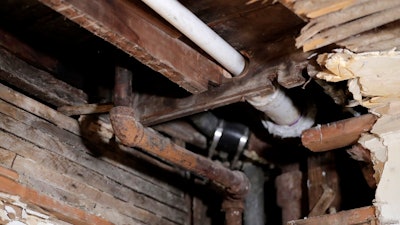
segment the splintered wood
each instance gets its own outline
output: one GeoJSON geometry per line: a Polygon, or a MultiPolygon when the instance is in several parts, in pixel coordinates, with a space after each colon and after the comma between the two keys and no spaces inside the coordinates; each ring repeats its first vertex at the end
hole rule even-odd
{"type": "MultiPolygon", "coordinates": [[[[394,0],[382,0],[378,1],[372,0],[348,0],[336,1],[326,0],[322,1],[304,0],[297,0],[289,8],[298,15],[309,20],[308,24],[304,26],[296,40],[296,47],[301,48],[302,46],[304,52],[316,49],[335,43],[347,47],[346,39],[353,39],[353,49],[368,46],[362,43],[368,41],[363,36],[365,32],[373,31],[375,33],[380,33],[375,29],[400,19],[400,1],[394,0]],[[356,48],[354,47],[354,39],[359,40],[356,48]]],[[[392,48],[398,46],[398,38],[384,40],[385,46],[392,48]]],[[[399,34],[395,26],[394,31],[388,31],[399,34]]],[[[290,5],[287,1],[282,1],[286,6],[290,5]]],[[[375,45],[370,45],[371,48],[379,48],[375,45]]],[[[391,48],[385,48],[386,51],[391,48]]],[[[388,33],[387,29],[384,33],[388,33]]]]}
{"type": "Polygon", "coordinates": [[[400,195],[397,194],[400,187],[400,180],[398,174],[400,170],[400,153],[399,149],[400,143],[400,77],[397,75],[400,70],[400,52],[392,50],[385,52],[373,52],[356,54],[349,51],[338,51],[335,53],[320,55],[318,59],[319,64],[327,70],[320,72],[316,77],[330,81],[335,81],[348,80],[348,85],[349,89],[353,94],[354,99],[360,104],[379,117],[377,121],[369,132],[365,132],[358,141],[363,147],[371,151],[371,157],[375,171],[375,178],[377,182],[377,186],[374,204],[376,207],[376,214],[380,224],[400,224],[400,195]]]}

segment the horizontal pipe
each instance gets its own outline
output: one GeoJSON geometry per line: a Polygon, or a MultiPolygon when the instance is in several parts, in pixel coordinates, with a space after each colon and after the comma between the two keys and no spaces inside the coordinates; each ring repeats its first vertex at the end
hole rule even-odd
{"type": "Polygon", "coordinates": [[[358,117],[351,118],[324,125],[320,125],[306,130],[302,133],[301,137],[302,145],[314,152],[321,152],[335,149],[348,146],[353,144],[357,142],[363,132],[369,131],[377,120],[377,116],[370,114],[366,114],[358,117]]]}
{"type": "Polygon", "coordinates": [[[176,0],[141,0],[186,36],[207,53],[218,62],[234,76],[236,76],[242,73],[245,67],[246,62],[243,56],[238,52],[195,15],[176,0]]]}
{"type": "Polygon", "coordinates": [[[117,106],[110,111],[110,119],[116,136],[122,144],[132,147],[138,147],[147,152],[164,160],[212,181],[224,187],[225,190],[230,197],[234,199],[241,199],[245,196],[249,189],[249,180],[242,172],[230,170],[221,165],[214,162],[209,159],[191,152],[180,146],[174,143],[169,139],[162,136],[160,134],[149,128],[145,128],[136,120],[133,109],[129,107],[117,106]]]}

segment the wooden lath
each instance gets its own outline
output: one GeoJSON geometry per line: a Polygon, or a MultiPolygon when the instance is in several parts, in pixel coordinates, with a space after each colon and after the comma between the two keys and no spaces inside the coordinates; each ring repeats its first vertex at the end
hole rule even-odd
{"type": "Polygon", "coordinates": [[[162,74],[191,93],[200,93],[206,91],[210,82],[216,85],[221,84],[223,77],[229,75],[227,71],[197,51],[180,40],[179,41],[180,33],[156,19],[148,11],[147,13],[140,1],[129,1],[125,0],[109,1],[104,0],[94,1],[71,0],[65,1],[41,0],[39,1],[75,22],[81,26],[133,56],[144,64],[156,71],[162,74]]]}
{"type": "MultiPolygon", "coordinates": [[[[303,48],[304,52],[316,49],[336,43],[346,47],[346,40],[350,38],[354,38],[358,35],[365,32],[370,31],[387,24],[391,23],[400,19],[400,2],[395,0],[385,0],[377,1],[371,0],[331,1],[327,0],[317,3],[312,0],[301,0],[291,4],[287,1],[280,1],[298,15],[309,21],[307,25],[303,27],[300,34],[296,39],[296,47],[303,48]]],[[[386,45],[396,47],[396,38],[386,43],[386,45]],[[393,44],[388,43],[393,41],[393,44]]]]}

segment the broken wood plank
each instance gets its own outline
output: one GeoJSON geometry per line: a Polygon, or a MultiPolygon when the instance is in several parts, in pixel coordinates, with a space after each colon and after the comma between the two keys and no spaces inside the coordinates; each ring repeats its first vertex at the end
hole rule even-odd
{"type": "Polygon", "coordinates": [[[321,0],[315,1],[317,0],[279,0],[280,2],[296,14],[301,17],[305,19],[314,18],[344,9],[358,3],[361,0],[321,0]]]}
{"type": "Polygon", "coordinates": [[[63,114],[67,116],[81,115],[92,114],[104,113],[108,113],[114,105],[109,103],[105,103],[103,104],[92,104],[72,105],[66,105],[58,107],[57,110],[58,111],[63,114]]]}
{"type": "Polygon", "coordinates": [[[0,78],[1,80],[11,84],[16,87],[21,88],[28,93],[37,98],[54,106],[69,105],[86,103],[88,98],[84,92],[71,86],[64,82],[54,78],[52,75],[45,71],[36,68],[23,61],[4,49],[0,47],[0,78]]]}
{"type": "Polygon", "coordinates": [[[393,7],[400,5],[400,2],[391,0],[386,0],[376,1],[370,0],[366,1],[360,1],[360,3],[342,10],[332,13],[313,19],[305,26],[301,30],[301,34],[296,39],[296,46],[299,47],[303,46],[305,42],[320,32],[326,29],[339,26],[353,20],[355,20],[393,7]]]}
{"type": "Polygon", "coordinates": [[[41,194],[34,190],[26,187],[20,184],[13,180],[7,178],[3,176],[0,176],[0,191],[8,194],[15,195],[19,196],[21,200],[30,204],[35,205],[44,209],[52,214],[58,218],[62,220],[73,224],[82,225],[90,225],[94,224],[103,225],[112,225],[113,223],[92,214],[90,214],[81,209],[72,207],[61,202],[53,199],[45,195],[41,194]]]}
{"type": "Polygon", "coordinates": [[[323,47],[333,43],[337,42],[366,31],[371,30],[375,28],[400,19],[400,7],[397,6],[360,18],[341,25],[342,26],[333,27],[320,32],[320,33],[314,35],[309,39],[302,44],[303,50],[305,52],[323,47]]]}
{"type": "Polygon", "coordinates": [[[400,34],[400,21],[395,21],[395,22],[388,24],[373,30],[362,33],[359,35],[354,36],[339,42],[337,44],[346,48],[354,52],[360,53],[360,52],[383,51],[388,51],[394,48],[400,49],[400,41],[398,37],[400,34]]]}
{"type": "Polygon", "coordinates": [[[134,107],[137,109],[140,122],[147,126],[153,125],[204,111],[244,100],[248,97],[254,96],[262,92],[267,92],[272,91],[273,86],[269,78],[272,75],[276,73],[276,68],[272,67],[260,73],[250,74],[243,76],[232,78],[231,82],[222,85],[218,87],[212,87],[207,92],[183,98],[166,98],[155,96],[147,96],[143,94],[137,95],[134,96],[134,106],[146,105],[148,107],[134,107]]]}
{"type": "Polygon", "coordinates": [[[301,137],[302,145],[314,152],[319,152],[331,150],[355,144],[360,137],[362,133],[370,130],[376,121],[377,117],[371,114],[366,114],[358,117],[355,117],[335,122],[324,125],[320,125],[303,131],[301,137]]]}
{"type": "Polygon", "coordinates": [[[323,192],[322,194],[308,215],[308,217],[310,217],[322,215],[326,214],[327,210],[331,207],[331,205],[335,198],[335,193],[332,188],[328,187],[327,184],[322,184],[323,192]]]}
{"type": "Polygon", "coordinates": [[[367,206],[369,207],[358,208],[327,215],[315,217],[308,218],[300,220],[291,221],[286,224],[288,225],[322,225],[320,224],[329,225],[376,225],[375,208],[371,206],[367,206]]]}
{"type": "Polygon", "coordinates": [[[123,50],[154,70],[162,74],[180,86],[192,93],[200,93],[207,90],[209,82],[217,85],[221,84],[223,76],[230,76],[227,71],[201,54],[196,50],[187,45],[169,32],[165,32],[163,26],[160,30],[160,22],[155,23],[154,20],[148,13],[144,12],[142,2],[138,1],[133,2],[124,0],[111,1],[101,0],[93,2],[91,1],[71,0],[65,1],[41,0],[39,1],[65,16],[95,34],[123,50]]]}
{"type": "Polygon", "coordinates": [[[326,153],[321,153],[310,155],[307,160],[307,172],[308,204],[308,208],[312,216],[322,215],[327,213],[326,210],[331,208],[336,211],[340,210],[340,204],[341,200],[340,197],[339,176],[337,170],[335,166],[335,155],[331,152],[324,152],[326,153]],[[327,194],[326,192],[324,197],[324,191],[330,189],[327,194]]]}

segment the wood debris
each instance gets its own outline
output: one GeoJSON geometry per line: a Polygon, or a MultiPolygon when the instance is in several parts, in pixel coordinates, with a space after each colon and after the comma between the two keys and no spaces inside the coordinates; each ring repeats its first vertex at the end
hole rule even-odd
{"type": "MultiPolygon", "coordinates": [[[[295,1],[292,10],[298,15],[302,15],[310,19],[308,24],[304,26],[296,40],[296,47],[301,48],[302,46],[304,52],[316,49],[336,43],[342,44],[346,47],[346,40],[353,38],[362,33],[373,30],[384,25],[391,23],[400,19],[400,2],[395,0],[380,0],[382,1],[367,0],[327,1],[329,0],[322,1],[318,4],[311,0],[295,1]]],[[[398,39],[393,39],[388,44],[393,46],[392,42],[396,43],[398,39]]]]}
{"type": "Polygon", "coordinates": [[[349,90],[353,93],[353,97],[363,106],[369,109],[370,112],[379,116],[371,131],[364,133],[358,142],[364,147],[370,150],[375,172],[375,178],[378,183],[374,203],[377,209],[376,214],[381,224],[399,224],[400,198],[398,191],[400,188],[400,180],[397,173],[400,169],[400,151],[397,150],[400,143],[400,115],[399,111],[400,101],[400,93],[399,89],[400,81],[398,74],[400,67],[400,52],[395,50],[382,52],[372,52],[355,54],[349,51],[345,50],[319,56],[319,64],[327,69],[316,77],[330,81],[348,80],[349,90]]]}

